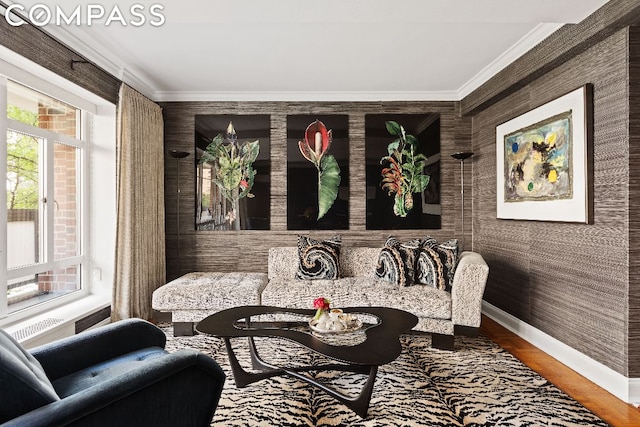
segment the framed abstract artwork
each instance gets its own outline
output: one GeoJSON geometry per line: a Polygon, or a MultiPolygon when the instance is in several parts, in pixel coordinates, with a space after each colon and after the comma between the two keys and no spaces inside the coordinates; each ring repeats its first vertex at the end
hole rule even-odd
{"type": "Polygon", "coordinates": [[[496,127],[497,179],[497,218],[510,219],[587,223],[591,221],[592,204],[591,193],[592,181],[591,155],[592,85],[586,85],[502,124],[496,127]]]}

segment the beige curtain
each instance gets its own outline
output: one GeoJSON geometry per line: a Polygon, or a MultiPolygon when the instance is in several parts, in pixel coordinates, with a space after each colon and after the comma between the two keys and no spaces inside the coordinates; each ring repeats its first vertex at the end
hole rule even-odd
{"type": "Polygon", "coordinates": [[[120,90],[117,119],[117,143],[118,197],[114,288],[112,310],[112,321],[135,317],[150,319],[152,314],[151,299],[153,291],[165,283],[166,276],[165,267],[164,169],[163,124],[161,107],[123,83],[120,90]]]}

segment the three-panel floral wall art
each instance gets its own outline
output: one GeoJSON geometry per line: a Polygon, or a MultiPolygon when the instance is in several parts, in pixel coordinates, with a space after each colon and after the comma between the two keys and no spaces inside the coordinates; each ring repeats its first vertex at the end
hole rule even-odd
{"type": "Polygon", "coordinates": [[[365,119],[365,165],[357,165],[365,170],[365,181],[351,187],[350,182],[354,178],[350,172],[350,144],[357,144],[350,139],[349,116],[345,114],[299,114],[287,116],[286,141],[286,159],[271,158],[271,117],[265,114],[247,115],[212,114],[196,116],[196,211],[195,226],[197,230],[270,230],[271,193],[283,190],[272,187],[271,170],[275,162],[286,162],[287,230],[348,230],[350,223],[349,214],[350,188],[361,188],[366,198],[366,229],[440,229],[440,123],[438,114],[366,114],[365,119]]]}

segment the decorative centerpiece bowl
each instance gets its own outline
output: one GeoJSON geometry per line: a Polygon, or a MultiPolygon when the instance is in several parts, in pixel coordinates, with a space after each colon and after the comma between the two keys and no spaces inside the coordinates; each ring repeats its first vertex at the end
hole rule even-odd
{"type": "Polygon", "coordinates": [[[344,313],[342,309],[335,308],[331,309],[329,300],[323,297],[314,300],[314,306],[317,310],[316,315],[309,321],[309,325],[312,330],[319,333],[341,333],[354,332],[362,327],[362,322],[353,315],[344,313]]]}

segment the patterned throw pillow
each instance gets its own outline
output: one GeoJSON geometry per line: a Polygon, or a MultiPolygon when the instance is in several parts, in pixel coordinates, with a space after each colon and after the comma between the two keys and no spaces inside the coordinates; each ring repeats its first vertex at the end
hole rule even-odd
{"type": "Polygon", "coordinates": [[[450,292],[454,274],[458,259],[458,243],[456,239],[452,239],[443,243],[439,243],[431,237],[427,237],[422,243],[417,256],[415,270],[415,280],[417,284],[422,284],[450,292]]]}
{"type": "Polygon", "coordinates": [[[323,241],[319,241],[306,236],[298,236],[298,243],[299,265],[296,275],[296,279],[308,280],[327,279],[337,279],[340,273],[339,262],[339,257],[341,245],[341,236],[336,236],[331,239],[323,241]]]}
{"type": "Polygon", "coordinates": [[[386,241],[384,246],[381,250],[379,256],[375,274],[380,278],[400,286],[408,286],[414,283],[414,267],[417,251],[420,249],[419,240],[414,240],[402,243],[398,241],[395,237],[391,236],[386,241]]]}

